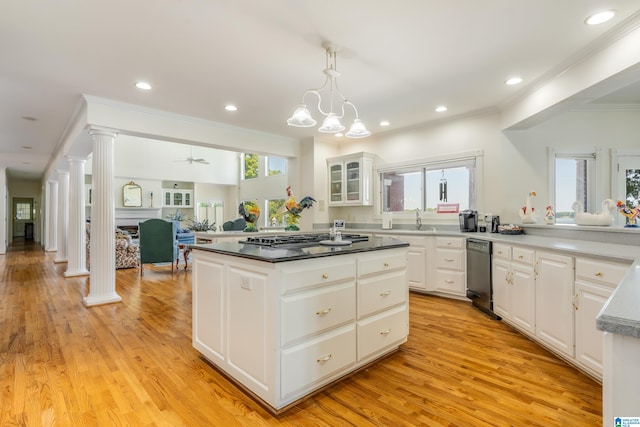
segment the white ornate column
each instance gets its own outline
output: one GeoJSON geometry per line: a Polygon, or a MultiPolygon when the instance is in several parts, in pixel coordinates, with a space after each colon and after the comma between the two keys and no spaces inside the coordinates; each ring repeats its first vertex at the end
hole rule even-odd
{"type": "Polygon", "coordinates": [[[58,190],[57,237],[57,251],[55,259],[55,263],[63,263],[67,262],[67,251],[68,229],[68,213],[69,209],[68,202],[69,172],[65,170],[57,170],[58,182],[58,190]]]}
{"type": "Polygon", "coordinates": [[[54,180],[48,180],[47,182],[49,190],[48,195],[46,215],[47,219],[47,243],[46,252],[53,252],[57,251],[57,233],[58,211],[58,182],[54,180]]]}
{"type": "Polygon", "coordinates": [[[67,269],[64,274],[65,277],[88,275],[89,273],[86,267],[86,243],[85,220],[85,205],[84,182],[86,158],[76,157],[67,157],[70,167],[69,194],[69,211],[68,256],[67,269]]]}
{"type": "Polygon", "coordinates": [[[121,297],[116,293],[115,278],[115,207],[113,181],[114,177],[114,157],[116,133],[111,131],[96,129],[91,129],[89,132],[93,140],[92,179],[92,208],[90,237],[91,241],[90,254],[90,291],[83,301],[86,306],[91,306],[123,301],[121,297]]]}

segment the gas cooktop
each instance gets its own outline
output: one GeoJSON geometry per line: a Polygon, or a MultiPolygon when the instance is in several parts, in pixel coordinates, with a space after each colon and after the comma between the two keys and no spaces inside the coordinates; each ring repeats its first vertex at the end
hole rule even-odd
{"type": "MultiPolygon", "coordinates": [[[[280,235],[270,236],[272,235],[248,237],[246,240],[241,240],[239,243],[249,244],[268,247],[273,247],[292,246],[296,247],[313,246],[317,245],[322,241],[330,240],[330,235],[327,233],[322,233],[318,234],[304,234],[280,235]]],[[[368,241],[368,236],[364,235],[346,233],[342,233],[342,239],[346,241],[357,242],[368,241]]]]}

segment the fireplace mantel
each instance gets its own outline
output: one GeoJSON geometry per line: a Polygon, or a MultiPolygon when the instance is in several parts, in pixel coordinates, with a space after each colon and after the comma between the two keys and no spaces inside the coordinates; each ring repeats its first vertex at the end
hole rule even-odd
{"type": "Polygon", "coordinates": [[[137,226],[140,221],[152,218],[161,218],[161,208],[115,208],[115,226],[137,226]]]}

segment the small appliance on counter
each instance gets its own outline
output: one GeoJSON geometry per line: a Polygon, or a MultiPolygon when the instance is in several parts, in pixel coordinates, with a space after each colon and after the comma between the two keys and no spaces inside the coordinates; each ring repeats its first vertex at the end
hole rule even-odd
{"type": "Polygon", "coordinates": [[[460,231],[463,232],[478,232],[478,214],[476,210],[464,210],[459,213],[460,231]]]}
{"type": "Polygon", "coordinates": [[[485,215],[485,222],[491,233],[499,233],[500,219],[501,218],[497,215],[496,215],[489,214],[485,215]]]}

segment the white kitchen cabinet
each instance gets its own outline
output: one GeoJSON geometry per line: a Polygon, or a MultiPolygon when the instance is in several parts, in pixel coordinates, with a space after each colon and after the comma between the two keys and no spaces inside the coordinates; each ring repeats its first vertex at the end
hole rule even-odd
{"type": "Polygon", "coordinates": [[[373,162],[374,156],[367,153],[359,153],[352,155],[327,159],[328,174],[329,199],[328,206],[369,206],[373,204],[373,162]]]}
{"type": "Polygon", "coordinates": [[[493,296],[494,312],[516,328],[531,334],[535,334],[535,295],[536,287],[534,265],[534,250],[495,243],[493,250],[493,296]]]}
{"type": "Polygon", "coordinates": [[[435,282],[433,285],[433,291],[458,296],[466,296],[466,261],[465,238],[459,237],[450,237],[435,237],[435,265],[436,269],[435,276],[435,282]]]}
{"type": "Polygon", "coordinates": [[[427,291],[428,265],[433,260],[429,260],[429,248],[434,240],[432,237],[393,235],[385,235],[384,236],[395,238],[410,244],[407,254],[407,277],[408,285],[411,290],[423,291],[427,291]]]}
{"type": "Polygon", "coordinates": [[[537,275],[535,295],[536,307],[536,324],[535,333],[538,338],[555,350],[573,359],[575,353],[574,348],[574,309],[573,305],[574,297],[574,281],[573,258],[569,256],[541,251],[536,251],[536,271],[537,275]]]}
{"type": "Polygon", "coordinates": [[[193,190],[185,190],[167,189],[163,189],[163,207],[189,208],[193,208],[193,190]]]}
{"type": "Polygon", "coordinates": [[[577,363],[597,378],[602,379],[603,365],[603,332],[596,329],[596,318],[617,285],[629,269],[629,264],[607,262],[580,257],[575,259],[575,293],[574,298],[575,320],[575,358],[577,363]]]}
{"type": "Polygon", "coordinates": [[[210,361],[266,404],[278,410],[339,379],[394,350],[406,341],[408,333],[408,289],[406,275],[407,247],[276,263],[253,260],[201,250],[193,249],[193,346],[210,361]]]}

